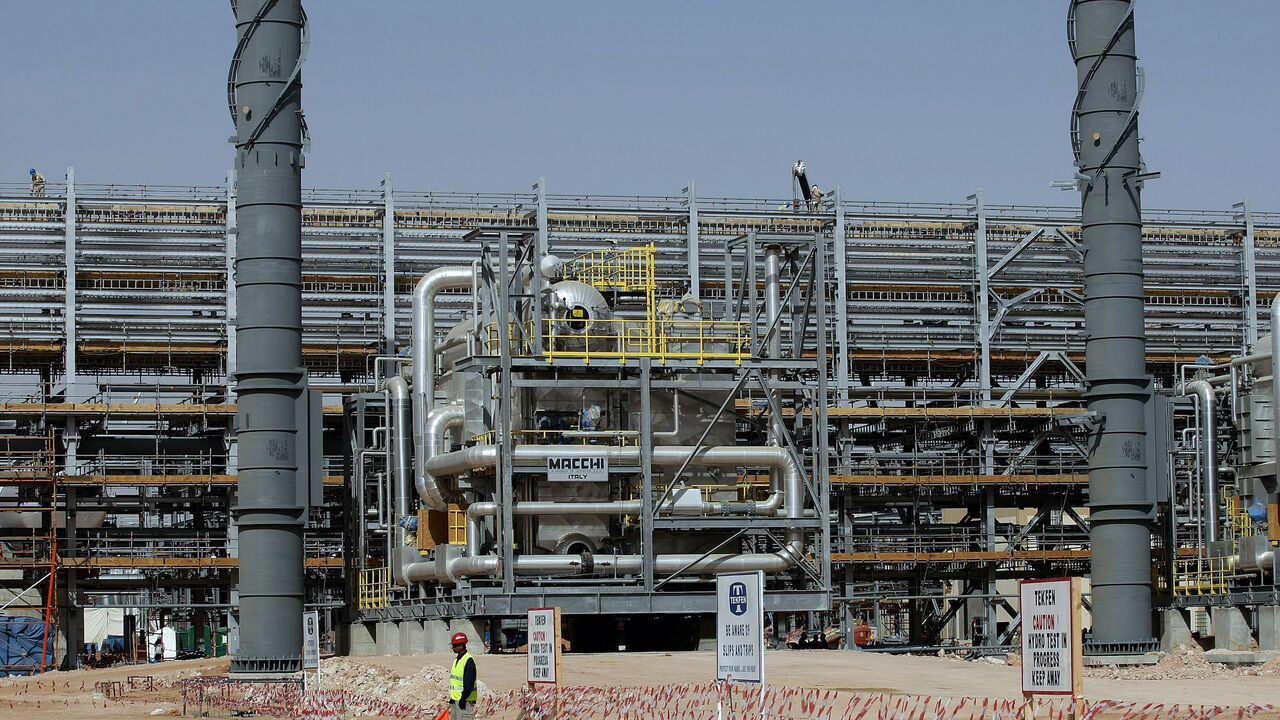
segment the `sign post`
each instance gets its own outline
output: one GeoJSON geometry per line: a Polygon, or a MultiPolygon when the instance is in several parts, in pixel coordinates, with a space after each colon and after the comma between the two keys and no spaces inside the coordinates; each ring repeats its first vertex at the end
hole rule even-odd
{"type": "Polygon", "coordinates": [[[318,611],[308,611],[303,614],[303,668],[304,692],[308,692],[307,683],[308,671],[314,669],[316,673],[316,687],[317,691],[321,689],[320,670],[320,629],[318,611]]]}
{"type": "MultiPolygon", "coordinates": [[[[716,677],[718,682],[751,682],[760,684],[762,718],[764,714],[763,696],[765,688],[763,623],[764,599],[764,576],[762,571],[717,574],[717,670],[716,677]]],[[[723,706],[718,710],[723,718],[723,706]]]]}
{"type": "Polygon", "coordinates": [[[1070,695],[1073,699],[1073,716],[1078,716],[1078,707],[1083,698],[1083,666],[1081,628],[1081,596],[1080,577],[1024,580],[1020,583],[1021,646],[1022,656],[1022,687],[1027,709],[1034,695],[1070,695]]]}
{"type": "Polygon", "coordinates": [[[529,685],[546,684],[553,686],[555,712],[558,716],[558,687],[561,677],[561,615],[559,606],[550,608],[534,608],[527,611],[527,681],[529,685]]]}

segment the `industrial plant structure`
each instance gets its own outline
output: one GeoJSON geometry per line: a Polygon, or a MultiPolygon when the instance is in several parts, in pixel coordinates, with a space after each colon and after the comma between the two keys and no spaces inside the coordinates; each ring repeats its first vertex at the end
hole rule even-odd
{"type": "MultiPolygon", "coordinates": [[[[306,532],[307,602],[326,608],[330,624],[385,630],[425,619],[513,617],[529,602],[632,618],[693,615],[711,606],[700,590],[708,558],[729,553],[770,563],[776,630],[869,622],[880,640],[931,647],[985,624],[992,646],[1017,631],[1006,578],[1089,572],[1080,220],[1072,208],[995,206],[980,196],[950,205],[858,202],[834,194],[818,213],[779,211],[779,200],[561,195],[434,193],[392,192],[389,180],[381,191],[309,191],[303,195],[303,358],[313,386],[324,391],[324,504],[312,510],[306,532]],[[439,355],[435,422],[420,444],[455,467],[411,478],[415,434],[400,431],[414,339],[434,343],[439,355]],[[547,478],[546,449],[608,448],[609,483],[592,484],[591,511],[520,515],[520,503],[568,501],[547,478]],[[507,475],[513,479],[510,521],[481,506],[467,517],[457,493],[507,475]],[[513,464],[493,469],[484,424],[510,411],[513,464]],[[742,448],[732,458],[688,462],[693,446],[742,448]],[[646,526],[633,505],[648,482],[657,508],[646,526]],[[545,274],[527,260],[543,243],[561,261],[545,274]],[[536,322],[527,309],[535,292],[558,309],[536,322]],[[482,551],[470,572],[453,569],[470,542],[482,551]],[[498,390],[503,359],[511,363],[509,396],[498,390]],[[509,337],[489,317],[506,306],[509,337]],[[544,353],[531,357],[534,328],[541,330],[544,353]],[[510,556],[495,538],[510,527],[510,556]]],[[[53,604],[61,632],[85,606],[147,608],[177,620],[225,624],[232,604],[238,546],[228,522],[238,457],[226,380],[237,297],[227,269],[235,238],[235,188],[122,187],[69,182],[34,201],[10,187],[0,209],[4,246],[5,385],[6,585],[20,591],[56,569],[53,604]]],[[[1246,203],[1231,210],[1144,212],[1146,363],[1157,397],[1149,479],[1157,504],[1152,549],[1156,607],[1275,607],[1274,560],[1264,551],[1233,563],[1221,545],[1254,544],[1275,522],[1245,520],[1257,494],[1249,483],[1272,478],[1265,334],[1271,316],[1257,308],[1280,289],[1280,216],[1253,212],[1246,203]],[[1215,389],[1214,423],[1192,408],[1198,372],[1215,389]],[[1196,428],[1213,428],[1213,442],[1199,443],[1196,428]],[[1216,448],[1216,464],[1198,461],[1205,447],[1216,448]]],[[[43,608],[48,579],[17,603],[43,608]]]]}
{"type": "MultiPolygon", "coordinates": [[[[693,182],[673,196],[554,195],[541,178],[527,194],[394,192],[389,174],[378,191],[299,191],[303,129],[292,75],[232,75],[238,164],[221,187],[131,187],[51,182],[42,198],[0,184],[0,316],[3,320],[0,481],[4,587],[26,613],[41,616],[74,666],[85,608],[133,608],[149,623],[228,627],[240,671],[294,670],[297,633],[261,642],[306,606],[321,609],[341,651],[390,654],[442,649],[458,623],[487,634],[492,649],[515,640],[527,608],[560,606],[575,650],[691,648],[707,637],[717,571],[763,570],[773,634],[780,640],[922,650],[964,643],[980,651],[1009,646],[1020,629],[1014,579],[1090,575],[1094,654],[1127,655],[1200,635],[1231,649],[1280,646],[1275,407],[1280,407],[1265,305],[1280,289],[1280,214],[1254,212],[1247,199],[1231,210],[1143,210],[1138,199],[1148,173],[1138,153],[1132,4],[1105,0],[1072,3],[1070,42],[1080,84],[1071,124],[1081,208],[989,205],[980,190],[958,204],[868,202],[810,192],[804,163],[795,165],[804,200],[700,197],[693,182]]],[[[273,37],[297,48],[305,21],[296,2],[239,8],[240,54],[273,37]]]]}

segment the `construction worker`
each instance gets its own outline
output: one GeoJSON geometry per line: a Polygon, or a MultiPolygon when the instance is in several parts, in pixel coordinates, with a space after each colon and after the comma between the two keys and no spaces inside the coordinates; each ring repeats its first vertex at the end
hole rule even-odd
{"type": "Polygon", "coordinates": [[[822,208],[822,198],[824,194],[816,184],[812,184],[810,192],[811,198],[809,202],[809,208],[810,212],[820,212],[822,208]]]}
{"type": "Polygon", "coordinates": [[[44,197],[46,193],[45,190],[46,182],[44,176],[32,167],[29,171],[31,184],[30,189],[31,195],[39,197],[44,197]]]}
{"type": "Polygon", "coordinates": [[[478,698],[476,687],[476,665],[473,657],[466,649],[468,638],[465,633],[459,632],[452,636],[451,645],[456,657],[451,669],[450,682],[450,720],[473,720],[475,716],[475,704],[478,698]]]}

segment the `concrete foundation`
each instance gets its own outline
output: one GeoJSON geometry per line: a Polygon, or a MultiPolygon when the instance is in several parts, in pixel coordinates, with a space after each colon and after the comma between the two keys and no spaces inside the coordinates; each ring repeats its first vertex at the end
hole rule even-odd
{"type": "Polygon", "coordinates": [[[697,651],[706,651],[715,652],[717,648],[716,620],[714,616],[707,616],[705,615],[700,618],[699,627],[699,634],[697,646],[697,651]]]}
{"type": "Polygon", "coordinates": [[[1249,651],[1252,647],[1252,637],[1251,630],[1241,611],[1234,607],[1213,607],[1211,612],[1214,635],[1214,649],[1229,651],[1249,651]]]}
{"type": "MultiPolygon", "coordinates": [[[[485,652],[485,644],[487,625],[486,619],[481,618],[455,618],[448,621],[449,636],[460,631],[468,636],[468,650],[474,654],[481,654],[485,652]]],[[[451,650],[447,646],[448,640],[447,638],[445,652],[451,650]]]]}
{"type": "Polygon", "coordinates": [[[376,655],[389,656],[400,655],[400,635],[397,623],[393,622],[378,622],[375,629],[376,655]]]}
{"type": "Polygon", "coordinates": [[[1192,636],[1189,624],[1189,615],[1186,611],[1174,608],[1162,610],[1161,617],[1161,648],[1164,653],[1174,653],[1178,646],[1194,647],[1196,644],[1192,636]]]}
{"type": "Polygon", "coordinates": [[[365,623],[354,623],[346,626],[347,646],[351,656],[369,656],[377,654],[377,648],[372,625],[365,623]]]}
{"type": "Polygon", "coordinates": [[[1258,642],[1260,651],[1273,651],[1280,650],[1280,606],[1259,606],[1257,610],[1258,642]]]}
{"type": "Polygon", "coordinates": [[[449,624],[443,620],[425,620],[423,624],[423,653],[445,653],[451,650],[449,643],[451,634],[449,624]]]}
{"type": "Polygon", "coordinates": [[[407,619],[399,622],[399,650],[401,655],[412,655],[424,652],[424,641],[425,635],[423,627],[423,622],[419,620],[407,619]]]}

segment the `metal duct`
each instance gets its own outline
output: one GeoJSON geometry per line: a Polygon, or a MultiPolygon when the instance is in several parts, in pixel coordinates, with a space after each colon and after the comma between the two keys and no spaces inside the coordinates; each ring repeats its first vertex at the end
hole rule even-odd
{"type": "Polygon", "coordinates": [[[239,536],[239,647],[230,665],[233,672],[293,672],[301,669],[303,586],[303,531],[306,518],[306,479],[298,476],[299,444],[305,448],[305,428],[299,428],[298,400],[307,388],[301,353],[301,186],[303,126],[300,106],[302,37],[305,19],[299,0],[244,0],[233,4],[239,40],[230,71],[230,107],[236,125],[237,217],[238,237],[235,276],[238,305],[235,382],[238,401],[236,428],[239,453],[237,503],[232,510],[239,536]]]}
{"type": "Polygon", "coordinates": [[[420,495],[431,510],[445,510],[442,499],[436,505],[437,498],[424,496],[423,488],[434,487],[434,482],[424,476],[427,455],[425,427],[429,412],[434,406],[435,361],[434,306],[436,295],[444,289],[473,288],[476,270],[471,266],[440,267],[427,273],[416,285],[412,298],[412,331],[411,350],[413,361],[412,405],[413,411],[414,479],[420,495]]]}
{"type": "Polygon", "coordinates": [[[1084,256],[1087,406],[1099,418],[1089,445],[1091,546],[1106,551],[1092,554],[1093,629],[1090,649],[1099,652],[1123,651],[1126,643],[1146,643],[1152,640],[1150,557],[1152,503],[1147,485],[1145,407],[1151,392],[1145,366],[1144,304],[1140,204],[1142,164],[1139,153],[1137,129],[1138,74],[1135,51],[1133,7],[1129,0],[1072,0],[1068,18],[1068,41],[1077,69],[1078,91],[1072,116],[1072,135],[1082,199],[1081,228],[1084,256]]]}
{"type": "Polygon", "coordinates": [[[1203,519],[1206,526],[1206,541],[1210,543],[1218,541],[1217,475],[1218,471],[1217,462],[1216,397],[1212,386],[1204,380],[1196,380],[1186,384],[1183,394],[1196,396],[1199,401],[1202,427],[1200,461],[1202,465],[1205,480],[1202,501],[1205,509],[1203,519]]]}

